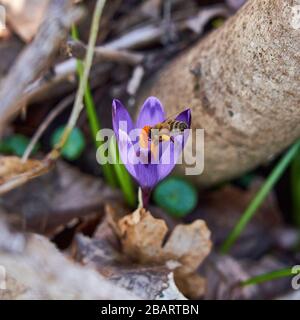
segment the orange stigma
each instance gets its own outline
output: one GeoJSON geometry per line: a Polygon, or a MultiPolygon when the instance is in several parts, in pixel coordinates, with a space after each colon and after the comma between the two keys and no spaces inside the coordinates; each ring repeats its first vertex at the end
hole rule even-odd
{"type": "Polygon", "coordinates": [[[149,126],[144,126],[141,131],[139,139],[139,143],[141,148],[148,148],[148,145],[149,135],[151,131],[151,127],[149,126]]]}

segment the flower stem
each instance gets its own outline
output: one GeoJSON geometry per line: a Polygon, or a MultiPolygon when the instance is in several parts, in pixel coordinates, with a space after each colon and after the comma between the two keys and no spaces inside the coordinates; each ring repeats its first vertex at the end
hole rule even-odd
{"type": "Polygon", "coordinates": [[[151,191],[153,190],[146,188],[141,188],[142,192],[142,206],[143,208],[147,208],[148,207],[151,195],[151,191]]]}
{"type": "Polygon", "coordinates": [[[143,199],[142,190],[140,186],[138,189],[138,209],[144,208],[143,207],[143,199]]]}

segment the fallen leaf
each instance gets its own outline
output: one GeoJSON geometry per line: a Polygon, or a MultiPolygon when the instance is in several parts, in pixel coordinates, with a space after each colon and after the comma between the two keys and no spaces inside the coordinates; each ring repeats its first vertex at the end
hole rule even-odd
{"type": "Polygon", "coordinates": [[[183,276],[190,273],[194,272],[203,261],[210,252],[211,249],[210,232],[207,227],[205,222],[202,220],[196,220],[192,223],[187,225],[177,225],[171,234],[169,238],[163,248],[163,255],[172,257],[172,259],[175,259],[180,262],[182,266],[175,271],[183,276]]]}
{"type": "Polygon", "coordinates": [[[233,258],[229,256],[220,255],[214,254],[209,257],[205,262],[201,270],[206,277],[208,285],[204,295],[204,299],[209,300],[221,300],[252,299],[257,297],[258,291],[256,286],[251,286],[241,287],[240,282],[245,280],[250,277],[249,273],[245,271],[245,270],[238,261],[233,258]]]}
{"type": "Polygon", "coordinates": [[[207,280],[203,277],[195,273],[190,273],[192,274],[189,274],[184,277],[176,277],[176,283],[180,290],[184,295],[192,298],[193,299],[199,299],[199,298],[204,296],[207,289],[207,280]]]}
{"type": "Polygon", "coordinates": [[[56,249],[46,238],[32,234],[27,236],[26,245],[22,251],[18,253],[0,249],[0,263],[7,271],[6,293],[2,296],[2,290],[0,290],[0,298],[7,299],[106,299],[140,299],[131,292],[119,287],[112,282],[106,279],[94,270],[86,266],[84,267],[71,261],[56,249]]]}
{"type": "Polygon", "coordinates": [[[3,217],[3,213],[1,211],[0,214],[0,251],[4,251],[18,253],[22,252],[24,250],[26,242],[25,236],[19,233],[15,233],[10,230],[7,226],[7,222],[6,221],[3,217]]]}
{"type": "Polygon", "coordinates": [[[120,237],[124,254],[141,263],[144,264],[151,262],[158,263],[162,255],[162,248],[163,242],[168,230],[167,226],[164,220],[160,219],[155,219],[149,212],[144,209],[138,209],[130,215],[126,216],[118,222],[118,225],[120,237]]]}
{"type": "Polygon", "coordinates": [[[276,300],[294,300],[299,301],[300,299],[300,290],[293,290],[288,293],[283,295],[276,298],[276,300]]]}
{"type": "Polygon", "coordinates": [[[50,1],[48,0],[13,0],[15,1],[7,0],[1,0],[0,2],[4,5],[7,11],[7,18],[8,22],[14,31],[26,42],[31,41],[35,35],[42,21],[46,11],[48,5],[50,1]]]}
{"type": "MultiPolygon", "coordinates": [[[[253,180],[252,186],[247,190],[244,190],[235,186],[228,185],[214,191],[203,192],[200,197],[199,202],[199,206],[196,211],[185,218],[185,222],[189,222],[199,218],[205,220],[212,233],[212,240],[217,248],[225,239],[236,224],[261,185],[261,180],[253,180]]],[[[236,242],[231,251],[234,256],[239,258],[248,257],[258,258],[270,249],[273,244],[275,245],[274,237],[272,231],[282,226],[282,219],[275,195],[272,191],[267,197],[236,242]]]]}
{"type": "Polygon", "coordinates": [[[41,161],[35,160],[31,160],[24,163],[22,163],[21,159],[17,157],[11,156],[6,157],[2,156],[0,158],[0,184],[4,184],[5,183],[14,177],[29,171],[38,166],[39,166],[40,162],[41,161]]]}
{"type": "MultiPolygon", "coordinates": [[[[41,233],[53,233],[60,226],[66,224],[73,219],[89,215],[94,212],[101,213],[106,203],[113,202],[122,202],[122,196],[117,190],[113,190],[107,186],[103,180],[83,173],[62,161],[58,161],[55,167],[50,172],[35,179],[22,186],[3,195],[1,201],[1,207],[10,217],[13,215],[22,219],[19,222],[29,230],[41,233]]],[[[12,163],[19,166],[19,160],[12,159],[12,163]]],[[[1,171],[4,168],[0,167],[1,171]]],[[[7,158],[4,158],[9,162],[7,158]]]]}
{"type": "Polygon", "coordinates": [[[27,182],[36,177],[41,175],[45,173],[50,169],[51,165],[50,161],[44,161],[34,160],[30,159],[25,162],[22,162],[21,158],[13,156],[0,156],[0,196],[27,182]]]}
{"type": "Polygon", "coordinates": [[[120,243],[116,233],[112,224],[113,223],[108,213],[101,224],[100,224],[92,238],[78,234],[75,239],[72,251],[75,259],[83,264],[94,268],[109,280],[122,287],[132,292],[142,299],[161,299],[180,300],[185,299],[176,286],[173,277],[173,272],[169,270],[166,266],[160,264],[140,265],[131,261],[121,250],[120,243]]]}
{"type": "Polygon", "coordinates": [[[191,297],[195,298],[195,289],[191,287],[192,282],[191,279],[197,279],[198,285],[200,281],[202,285],[197,291],[197,294],[204,291],[204,281],[196,276],[196,270],[211,250],[210,232],[206,226],[205,222],[201,220],[197,220],[188,225],[177,225],[165,243],[164,243],[168,230],[164,220],[153,218],[150,212],[143,209],[137,209],[136,211],[118,221],[118,229],[123,253],[134,260],[141,264],[165,264],[174,270],[175,282],[184,293],[191,297]]]}
{"type": "MultiPolygon", "coordinates": [[[[273,255],[267,255],[257,261],[245,260],[240,262],[243,268],[249,273],[250,277],[252,277],[268,273],[277,270],[283,269],[289,267],[289,262],[285,261],[280,261],[280,256],[279,258],[273,255]]],[[[277,296],[281,295],[288,291],[291,287],[291,277],[284,277],[282,278],[264,282],[256,285],[259,292],[259,296],[266,300],[273,299],[277,296]]]]}

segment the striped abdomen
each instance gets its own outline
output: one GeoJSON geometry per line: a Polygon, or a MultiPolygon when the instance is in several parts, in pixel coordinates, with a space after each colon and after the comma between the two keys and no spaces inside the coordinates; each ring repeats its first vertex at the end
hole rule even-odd
{"type": "Polygon", "coordinates": [[[182,132],[186,129],[188,129],[188,125],[184,122],[182,121],[172,120],[168,120],[166,121],[168,124],[171,132],[172,131],[177,131],[182,132]]]}

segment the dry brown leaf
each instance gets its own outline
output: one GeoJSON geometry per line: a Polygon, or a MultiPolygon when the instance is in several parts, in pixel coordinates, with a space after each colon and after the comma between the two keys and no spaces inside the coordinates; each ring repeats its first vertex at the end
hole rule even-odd
{"type": "MultiPolygon", "coordinates": [[[[280,270],[289,267],[289,263],[283,258],[279,256],[269,254],[264,256],[260,259],[255,261],[247,260],[239,261],[244,270],[247,270],[249,277],[253,277],[271,272],[275,270],[280,270]]],[[[272,299],[287,292],[291,287],[291,278],[287,277],[283,277],[283,278],[267,281],[256,285],[259,292],[259,298],[268,299],[272,299]]]]}
{"type": "Polygon", "coordinates": [[[112,222],[108,214],[95,232],[93,238],[90,238],[79,234],[76,236],[73,248],[73,253],[77,261],[94,268],[104,276],[118,285],[132,292],[142,299],[160,299],[181,300],[185,298],[179,291],[175,284],[173,277],[173,272],[166,267],[160,264],[154,265],[143,265],[134,264],[129,260],[127,256],[121,253],[119,240],[111,224],[112,222]]]}
{"type": "Polygon", "coordinates": [[[207,280],[199,275],[195,273],[190,273],[192,274],[189,274],[184,277],[176,277],[176,283],[180,290],[184,295],[189,297],[193,299],[197,299],[204,296],[207,289],[207,280]]]}
{"type": "Polygon", "coordinates": [[[207,227],[205,222],[202,220],[197,220],[192,223],[187,225],[179,225],[175,227],[164,247],[163,250],[164,255],[170,256],[174,259],[178,260],[182,266],[175,270],[182,275],[187,274],[194,272],[203,261],[210,252],[211,249],[210,232],[207,227]]]}
{"type": "Polygon", "coordinates": [[[46,161],[32,160],[30,159],[23,163],[20,158],[13,156],[0,156],[0,195],[1,195],[23,184],[32,179],[45,173],[50,169],[51,165],[50,161],[46,161]]]}
{"type": "Polygon", "coordinates": [[[163,244],[168,230],[164,220],[153,218],[150,212],[143,209],[137,209],[135,212],[121,219],[118,223],[119,232],[123,253],[142,264],[165,264],[174,270],[175,282],[184,293],[191,297],[195,298],[195,292],[199,293],[203,293],[204,287],[204,282],[198,278],[195,273],[198,267],[209,253],[211,249],[210,232],[206,226],[205,222],[201,220],[197,220],[188,225],[177,225],[164,245],[163,244]],[[195,290],[192,279],[197,279],[197,283],[201,282],[201,286],[195,290]]]}
{"type": "MultiPolygon", "coordinates": [[[[212,233],[212,237],[213,243],[217,246],[223,243],[230,232],[234,227],[244,211],[247,207],[261,186],[262,181],[259,179],[255,179],[248,190],[244,190],[236,186],[228,185],[213,191],[207,191],[207,193],[203,193],[199,201],[201,205],[197,210],[186,218],[187,221],[192,221],[200,218],[204,220],[207,224],[212,233]]],[[[272,233],[275,229],[282,227],[282,216],[280,212],[274,192],[271,192],[266,198],[264,202],[258,210],[256,214],[247,226],[232,249],[231,253],[237,257],[244,257],[249,258],[250,256],[256,259],[263,253],[269,250],[272,245],[275,242],[272,233]]]]}
{"type": "Polygon", "coordinates": [[[258,291],[256,286],[246,286],[244,287],[240,286],[240,282],[249,279],[250,277],[249,273],[244,269],[238,261],[233,258],[229,256],[213,254],[207,259],[203,265],[203,273],[206,277],[208,285],[205,294],[204,298],[207,300],[221,300],[252,299],[258,297],[258,291]]]}
{"type": "Polygon", "coordinates": [[[164,220],[160,219],[155,219],[149,212],[144,209],[138,209],[130,215],[126,216],[118,222],[118,225],[124,254],[143,264],[146,263],[153,262],[151,263],[159,262],[162,254],[162,247],[164,238],[168,230],[167,226],[164,220]]]}
{"type": "Polygon", "coordinates": [[[98,299],[139,299],[133,293],[126,290],[109,281],[92,269],[86,266],[84,267],[71,261],[58,251],[52,243],[46,238],[32,234],[26,238],[26,244],[21,252],[0,249],[0,265],[4,267],[7,271],[6,284],[6,290],[0,290],[0,299],[98,299]]]}
{"type": "Polygon", "coordinates": [[[75,218],[80,218],[84,216],[90,215],[94,212],[101,214],[103,213],[104,205],[109,202],[121,203],[122,199],[120,192],[113,190],[105,184],[105,182],[99,178],[82,173],[78,169],[67,164],[62,161],[58,161],[53,169],[48,173],[30,181],[26,184],[17,188],[2,196],[1,203],[1,208],[11,217],[21,217],[21,222],[19,218],[15,220],[15,225],[21,225],[34,232],[52,234],[60,226],[66,224],[75,218]]]}
{"type": "Polygon", "coordinates": [[[1,0],[0,2],[4,5],[7,10],[7,19],[10,25],[17,34],[26,42],[30,42],[35,35],[42,21],[46,11],[48,5],[50,1],[48,0],[1,0]]]}
{"type": "Polygon", "coordinates": [[[131,214],[119,220],[118,224],[121,243],[124,253],[141,263],[157,262],[166,261],[174,259],[178,260],[182,266],[179,272],[187,274],[196,270],[199,265],[208,254],[211,248],[210,233],[206,226],[205,222],[201,220],[197,220],[188,225],[177,225],[164,246],[163,243],[168,230],[164,220],[154,218],[149,211],[142,209],[138,209],[131,214]]]}
{"type": "Polygon", "coordinates": [[[6,280],[5,278],[6,284],[6,289],[4,290],[0,290],[0,301],[3,300],[13,300],[17,298],[24,296],[22,295],[26,296],[26,292],[28,289],[23,284],[19,282],[14,278],[9,275],[6,275],[6,280]]]}

